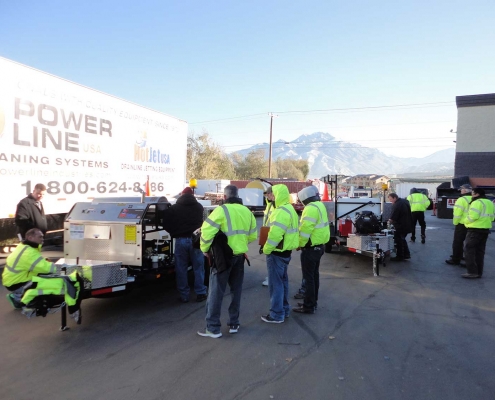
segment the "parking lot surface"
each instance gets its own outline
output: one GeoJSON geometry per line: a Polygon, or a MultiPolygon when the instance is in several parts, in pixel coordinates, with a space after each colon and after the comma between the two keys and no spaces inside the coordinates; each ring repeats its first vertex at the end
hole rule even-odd
{"type": "MultiPolygon", "coordinates": [[[[148,399],[188,400],[195,399],[436,399],[494,399],[493,356],[495,349],[495,235],[488,238],[484,278],[473,280],[462,279],[463,268],[443,263],[450,254],[453,231],[452,221],[436,219],[427,212],[427,244],[410,243],[412,260],[390,263],[380,269],[380,277],[373,277],[371,258],[335,251],[323,255],[320,270],[321,283],[318,310],[314,315],[294,314],[281,325],[263,323],[259,318],[269,310],[269,290],[261,285],[266,276],[265,258],[258,254],[258,245],[252,243],[250,250],[251,268],[246,265],[239,333],[230,335],[226,326],[222,327],[223,337],[216,339],[200,337],[195,332],[205,327],[205,303],[196,303],[192,294],[190,303],[178,303],[174,282],[136,290],[122,297],[84,300],[82,304],[83,321],[81,326],[69,321],[70,331],[59,332],[59,314],[29,319],[12,309],[5,298],[6,288],[0,288],[0,369],[0,396],[1,400],[64,399],[148,399]]],[[[294,307],[297,301],[292,298],[301,282],[299,254],[294,251],[289,268],[291,302],[294,307]]],[[[227,294],[222,311],[222,324],[227,323],[227,309],[230,298],[227,294]]],[[[61,249],[49,248],[45,256],[61,255],[61,249]]]]}

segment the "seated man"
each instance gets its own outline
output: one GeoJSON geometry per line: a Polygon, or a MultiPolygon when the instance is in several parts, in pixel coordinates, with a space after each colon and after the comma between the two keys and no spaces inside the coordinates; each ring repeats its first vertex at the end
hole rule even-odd
{"type": "Polygon", "coordinates": [[[56,266],[42,257],[41,252],[41,247],[44,235],[39,228],[34,228],[27,231],[25,235],[25,240],[7,257],[5,267],[2,276],[2,283],[11,293],[6,296],[14,308],[22,308],[21,301],[23,287],[26,283],[30,282],[32,277],[42,274],[50,274],[56,272],[56,266]]]}

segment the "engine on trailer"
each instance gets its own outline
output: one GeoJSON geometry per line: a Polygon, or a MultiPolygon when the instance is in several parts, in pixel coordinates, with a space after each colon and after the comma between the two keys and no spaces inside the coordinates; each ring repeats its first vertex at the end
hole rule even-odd
{"type": "Polygon", "coordinates": [[[144,245],[143,258],[143,268],[146,269],[173,268],[173,258],[170,240],[147,240],[144,245]]]}
{"type": "Polygon", "coordinates": [[[361,211],[360,213],[356,213],[356,216],[354,224],[356,229],[356,232],[362,234],[366,234],[379,233],[382,229],[381,223],[379,218],[371,211],[361,211]]]}

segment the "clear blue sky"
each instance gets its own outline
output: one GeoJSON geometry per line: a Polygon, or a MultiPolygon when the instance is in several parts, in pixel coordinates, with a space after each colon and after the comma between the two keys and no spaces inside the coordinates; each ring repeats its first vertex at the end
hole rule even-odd
{"type": "Polygon", "coordinates": [[[4,1],[0,8],[0,55],[18,62],[188,121],[190,130],[199,133],[204,129],[228,152],[269,139],[269,111],[279,114],[274,121],[273,139],[290,141],[302,134],[318,131],[328,132],[340,139],[379,149],[400,156],[423,156],[454,146],[456,119],[455,96],[495,92],[495,9],[493,1],[319,1],[134,1],[4,1]],[[417,106],[348,110],[354,108],[404,105],[438,103],[427,106],[417,106]]]}

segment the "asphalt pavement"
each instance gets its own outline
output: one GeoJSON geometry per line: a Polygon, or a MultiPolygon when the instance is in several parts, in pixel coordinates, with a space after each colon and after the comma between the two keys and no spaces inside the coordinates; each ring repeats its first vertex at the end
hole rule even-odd
{"type": "MultiPolygon", "coordinates": [[[[427,244],[410,243],[412,260],[390,263],[381,268],[379,278],[372,275],[372,259],[359,255],[335,252],[323,254],[320,270],[321,283],[318,310],[314,315],[292,313],[284,324],[266,324],[259,318],[269,310],[269,292],[261,283],[267,275],[264,256],[258,255],[258,245],[252,244],[250,250],[251,268],[246,265],[241,310],[241,326],[238,334],[229,334],[226,325],[222,327],[223,337],[216,339],[200,337],[195,332],[205,327],[205,303],[195,303],[193,293],[189,304],[179,304],[173,282],[134,291],[125,296],[107,299],[89,299],[82,302],[83,322],[80,326],[69,320],[70,331],[59,332],[59,314],[29,319],[12,309],[5,299],[6,289],[0,287],[0,396],[1,400],[64,399],[82,400],[143,399],[191,400],[228,399],[394,399],[415,400],[494,399],[493,358],[495,347],[495,234],[489,236],[485,261],[485,272],[482,279],[468,280],[460,278],[465,269],[443,263],[450,253],[453,231],[452,220],[439,220],[427,213],[427,244]]],[[[301,280],[299,254],[294,251],[289,270],[291,302],[301,280]]],[[[230,296],[226,296],[222,312],[222,324],[226,323],[230,296]]],[[[60,248],[49,248],[45,254],[52,257],[62,253],[60,248]]]]}

